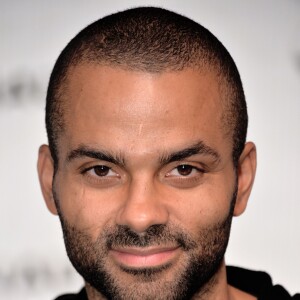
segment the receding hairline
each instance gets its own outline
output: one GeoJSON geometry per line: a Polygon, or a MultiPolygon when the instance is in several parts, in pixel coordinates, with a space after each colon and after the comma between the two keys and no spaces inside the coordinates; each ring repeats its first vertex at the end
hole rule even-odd
{"type": "Polygon", "coordinates": [[[230,54],[220,41],[208,30],[200,24],[184,16],[160,8],[150,7],[140,7],[119,12],[105,17],[87,26],[72,39],[61,53],[55,65],[51,75],[47,93],[46,116],[46,123],[49,143],[52,155],[57,162],[56,140],[63,127],[63,111],[67,108],[63,100],[65,82],[72,67],[84,63],[104,64],[129,70],[153,73],[158,73],[183,70],[190,67],[216,71],[223,92],[222,96],[225,107],[223,120],[228,128],[233,129],[235,160],[239,157],[247,132],[247,111],[243,89],[238,70],[230,54]]]}
{"type": "Polygon", "coordinates": [[[64,118],[65,112],[70,104],[68,97],[64,97],[68,91],[69,80],[72,75],[76,76],[76,72],[82,68],[89,67],[94,68],[107,68],[129,72],[154,75],[161,75],[165,73],[180,73],[184,71],[191,70],[203,75],[208,75],[213,77],[217,84],[220,97],[220,105],[222,106],[221,126],[226,136],[232,134],[233,127],[235,123],[232,120],[228,122],[228,110],[232,106],[231,94],[229,83],[227,83],[224,75],[215,67],[208,64],[204,65],[204,64],[199,65],[195,64],[178,70],[171,67],[166,69],[156,70],[151,70],[139,68],[135,68],[131,65],[125,64],[116,64],[106,61],[85,60],[69,66],[67,70],[64,78],[60,85],[58,94],[60,94],[60,99],[56,99],[61,105],[61,117],[62,125],[60,135],[64,131],[66,119],[64,118]]]}

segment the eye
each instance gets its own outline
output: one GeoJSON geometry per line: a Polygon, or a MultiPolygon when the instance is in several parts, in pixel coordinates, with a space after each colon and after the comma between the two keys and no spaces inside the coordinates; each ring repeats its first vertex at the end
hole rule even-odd
{"type": "Polygon", "coordinates": [[[98,176],[107,176],[109,174],[110,170],[110,168],[106,166],[101,165],[101,166],[92,167],[94,168],[92,169],[94,173],[98,176]]]}
{"type": "Polygon", "coordinates": [[[110,167],[103,165],[97,165],[92,167],[85,171],[87,172],[91,175],[93,176],[104,177],[118,176],[110,167]]]}
{"type": "Polygon", "coordinates": [[[182,164],[173,169],[168,173],[167,172],[167,177],[189,177],[197,174],[198,173],[204,173],[204,170],[202,170],[194,166],[187,164],[182,164]]]}
{"type": "Polygon", "coordinates": [[[110,167],[106,165],[102,165],[100,164],[98,165],[94,165],[86,168],[81,171],[81,173],[85,179],[87,183],[88,183],[95,187],[100,188],[107,188],[115,185],[120,183],[121,178],[120,174],[110,167]]]}
{"type": "Polygon", "coordinates": [[[166,183],[176,188],[183,189],[193,188],[200,185],[204,183],[206,177],[203,175],[207,172],[203,168],[194,165],[192,164],[184,163],[173,167],[170,171],[165,174],[165,177],[166,183]]]}
{"type": "Polygon", "coordinates": [[[176,169],[179,174],[183,176],[187,176],[191,174],[193,172],[194,168],[192,166],[188,165],[181,165],[176,168],[176,169]]]}

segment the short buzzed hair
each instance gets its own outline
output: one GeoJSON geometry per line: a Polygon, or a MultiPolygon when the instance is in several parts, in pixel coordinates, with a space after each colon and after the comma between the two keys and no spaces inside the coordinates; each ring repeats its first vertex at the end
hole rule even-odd
{"type": "Polygon", "coordinates": [[[86,63],[114,66],[127,69],[156,73],[167,71],[178,71],[188,68],[196,68],[200,70],[212,70],[217,74],[220,84],[224,99],[224,110],[222,119],[223,125],[230,132],[233,146],[232,157],[236,168],[240,155],[243,150],[246,138],[248,121],[247,110],[243,88],[238,70],[230,54],[218,39],[204,27],[188,18],[161,8],[149,7],[140,7],[113,14],[100,19],[88,26],[76,35],[62,51],[56,62],[51,75],[47,93],[46,106],[46,125],[50,150],[56,170],[58,163],[58,139],[64,128],[64,114],[66,102],[64,98],[66,79],[71,67],[86,63]]]}

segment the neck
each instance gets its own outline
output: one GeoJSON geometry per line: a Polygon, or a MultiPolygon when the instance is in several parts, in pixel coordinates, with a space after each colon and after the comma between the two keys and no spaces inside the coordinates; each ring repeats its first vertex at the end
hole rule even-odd
{"type": "Polygon", "coordinates": [[[192,300],[235,300],[231,298],[230,293],[228,287],[226,275],[226,268],[224,260],[223,260],[222,264],[221,264],[219,269],[216,273],[207,284],[205,289],[193,296],[192,300]]]}
{"type": "Polygon", "coordinates": [[[89,284],[90,283],[85,282],[85,286],[88,298],[88,300],[104,300],[107,298],[105,297],[99,292],[89,284]]]}

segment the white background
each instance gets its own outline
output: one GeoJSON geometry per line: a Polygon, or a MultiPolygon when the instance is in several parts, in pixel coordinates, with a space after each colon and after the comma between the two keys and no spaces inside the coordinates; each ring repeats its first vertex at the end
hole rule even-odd
{"type": "Polygon", "coordinates": [[[199,22],[213,32],[225,45],[236,61],[244,84],[250,115],[249,139],[256,142],[258,150],[258,167],[256,183],[246,213],[234,220],[230,244],[226,255],[227,263],[258,270],[266,270],[272,275],[274,283],[282,283],[290,293],[300,292],[300,201],[299,197],[300,175],[300,98],[300,1],[294,0],[241,1],[237,0],[213,1],[61,1],[7,1],[0,0],[0,240],[0,299],[31,299],[52,299],[60,293],[78,290],[83,283],[71,268],[65,253],[58,219],[47,212],[40,192],[36,172],[37,147],[46,141],[44,122],[44,108],[45,90],[51,69],[60,51],[75,34],[89,23],[109,13],[143,4],[151,4],[165,7],[183,14],[199,22]]]}

